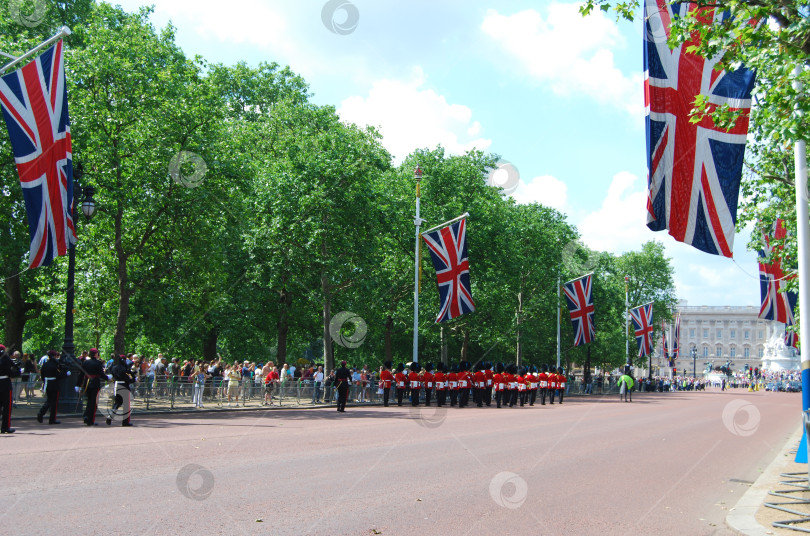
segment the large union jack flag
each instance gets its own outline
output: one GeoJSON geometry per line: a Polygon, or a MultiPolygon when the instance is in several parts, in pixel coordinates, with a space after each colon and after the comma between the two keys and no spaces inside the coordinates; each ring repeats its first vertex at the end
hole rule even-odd
{"type": "Polygon", "coordinates": [[[651,354],[653,343],[653,302],[649,303],[630,310],[629,313],[634,326],[635,336],[638,347],[638,353],[639,357],[645,357],[651,354]]]}
{"type": "Polygon", "coordinates": [[[668,230],[675,239],[709,253],[731,257],[738,198],[754,77],[753,71],[740,67],[733,72],[714,71],[721,56],[708,60],[687,51],[688,47],[699,44],[699,35],[696,31],[679,49],[671,50],[666,46],[672,21],[686,15],[688,11],[698,9],[698,20],[707,25],[716,24],[729,17],[727,13],[707,7],[699,8],[693,3],[671,3],[665,0],[645,0],[644,15],[646,27],[644,49],[646,125],[648,176],[647,226],[654,231],[668,230]],[[711,109],[727,103],[734,111],[746,111],[729,131],[716,127],[710,116],[695,124],[690,123],[690,113],[697,95],[707,95],[711,109]]]}
{"type": "Polygon", "coordinates": [[[73,201],[71,140],[64,69],[63,44],[61,40],[38,57],[23,67],[0,78],[0,104],[9,133],[25,202],[31,241],[30,246],[29,267],[49,265],[56,256],[64,255],[76,241],[72,210],[73,201]]]}
{"type": "Polygon", "coordinates": [[[592,342],[595,338],[594,309],[592,286],[592,274],[588,274],[580,278],[568,282],[563,285],[563,290],[570,314],[574,333],[574,345],[578,346],[592,342]]]}
{"type": "Polygon", "coordinates": [[[437,324],[475,310],[475,305],[471,295],[471,291],[467,245],[466,240],[466,217],[442,229],[421,234],[429,249],[437,277],[441,308],[436,320],[437,324]]]}
{"type": "Polygon", "coordinates": [[[795,277],[795,275],[786,275],[782,267],[782,260],[780,256],[782,248],[780,241],[786,239],[787,231],[783,220],[777,219],[774,223],[769,234],[763,233],[765,245],[764,249],[759,251],[759,256],[763,261],[770,258],[770,265],[760,261],[759,264],[761,295],[761,308],[759,314],[759,318],[776,321],[790,325],[794,325],[794,312],[797,301],[797,293],[785,291],[788,279],[795,277]]]}

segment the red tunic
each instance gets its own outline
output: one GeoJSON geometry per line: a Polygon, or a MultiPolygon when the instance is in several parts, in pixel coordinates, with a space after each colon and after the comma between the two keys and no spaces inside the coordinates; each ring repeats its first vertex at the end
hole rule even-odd
{"type": "Polygon", "coordinates": [[[458,388],[460,389],[464,389],[469,388],[469,376],[467,372],[463,371],[458,374],[458,388]]]}
{"type": "Polygon", "coordinates": [[[433,375],[433,378],[436,390],[446,390],[447,386],[446,385],[446,378],[444,372],[438,372],[433,375]]]}
{"type": "Polygon", "coordinates": [[[403,372],[397,372],[395,375],[396,387],[400,389],[404,389],[407,378],[403,372]]]}
{"type": "Polygon", "coordinates": [[[458,374],[454,372],[450,372],[447,376],[449,384],[449,389],[452,390],[457,390],[458,388],[458,374]]]}
{"type": "Polygon", "coordinates": [[[494,381],[493,382],[494,375],[493,371],[491,369],[487,369],[485,372],[486,383],[486,387],[490,387],[493,385],[494,381]]]}
{"type": "Polygon", "coordinates": [[[389,370],[383,370],[380,374],[380,381],[381,387],[386,388],[390,388],[394,379],[393,376],[389,370]]]}
{"type": "Polygon", "coordinates": [[[420,389],[421,386],[420,381],[420,377],[418,373],[414,372],[410,372],[410,373],[408,377],[410,383],[410,387],[412,390],[415,389],[420,389]]]}
{"type": "Polygon", "coordinates": [[[423,373],[422,380],[425,389],[432,389],[434,385],[434,375],[430,372],[425,372],[423,373]]]}
{"type": "Polygon", "coordinates": [[[557,389],[557,377],[556,373],[549,373],[548,375],[549,389],[557,389]]]}
{"type": "Polygon", "coordinates": [[[539,388],[544,389],[548,387],[548,375],[545,373],[541,372],[538,376],[538,378],[539,388]]]}
{"type": "Polygon", "coordinates": [[[526,380],[524,376],[517,375],[516,379],[517,387],[518,391],[525,391],[526,389],[526,380]]]}
{"type": "Polygon", "coordinates": [[[492,380],[493,381],[494,389],[497,392],[505,390],[505,386],[502,373],[495,373],[492,380]]]}
{"type": "Polygon", "coordinates": [[[479,388],[484,388],[486,384],[486,376],[484,372],[479,370],[474,373],[473,378],[474,383],[474,387],[479,388]]]}

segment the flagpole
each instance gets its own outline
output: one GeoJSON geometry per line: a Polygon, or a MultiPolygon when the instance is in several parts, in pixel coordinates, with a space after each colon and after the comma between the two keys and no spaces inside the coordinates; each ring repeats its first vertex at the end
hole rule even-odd
{"type": "Polygon", "coordinates": [[[71,30],[66,26],[62,26],[58,32],[53,36],[22,55],[14,59],[10,62],[0,68],[0,75],[2,74],[16,65],[37,54],[38,52],[51,45],[63,37],[71,35],[71,30]]]}
{"type": "MultiPolygon", "coordinates": [[[[802,308],[799,321],[800,348],[802,383],[802,410],[810,410],[810,279],[810,268],[807,257],[810,253],[810,225],[808,221],[808,179],[806,153],[806,145],[803,139],[797,138],[794,145],[797,230],[797,244],[799,291],[799,303],[802,308]]],[[[797,80],[802,71],[802,67],[797,65],[794,71],[795,78],[792,85],[800,95],[803,89],[803,83],[797,80]]]]}
{"type": "Polygon", "coordinates": [[[557,329],[556,333],[557,337],[556,344],[556,365],[558,369],[560,366],[560,360],[561,356],[560,351],[560,342],[561,326],[560,328],[561,320],[561,279],[558,273],[557,292],[557,299],[558,303],[557,314],[557,329]]]}
{"type": "Polygon", "coordinates": [[[630,358],[629,347],[629,276],[625,275],[625,288],[626,292],[625,299],[625,328],[626,350],[626,370],[626,374],[628,371],[631,364],[630,358]]]}
{"type": "MultiPolygon", "coordinates": [[[[429,233],[437,229],[442,228],[469,216],[469,212],[465,212],[464,214],[433,227],[425,231],[423,234],[429,233]]],[[[417,202],[418,204],[418,199],[417,202]]]]}
{"type": "Polygon", "coordinates": [[[418,164],[413,174],[416,181],[416,213],[414,221],[415,225],[415,258],[414,281],[414,316],[413,341],[412,362],[418,363],[418,319],[419,297],[419,255],[420,227],[423,221],[420,217],[420,183],[423,173],[418,164]]]}

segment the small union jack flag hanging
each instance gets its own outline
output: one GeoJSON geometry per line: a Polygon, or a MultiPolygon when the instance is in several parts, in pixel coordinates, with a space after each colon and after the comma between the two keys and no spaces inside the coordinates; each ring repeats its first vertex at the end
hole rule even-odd
{"type": "Polygon", "coordinates": [[[638,347],[638,353],[639,357],[645,357],[651,354],[653,343],[653,302],[647,304],[630,310],[629,313],[634,326],[635,336],[638,347]]]}
{"type": "Polygon", "coordinates": [[[429,249],[436,273],[441,306],[436,322],[443,322],[475,310],[475,305],[471,295],[471,290],[468,255],[466,240],[466,217],[441,229],[421,234],[429,249]]]}
{"type": "Polygon", "coordinates": [[[9,133],[25,202],[31,241],[30,246],[29,267],[48,266],[56,256],[65,255],[68,249],[77,242],[72,214],[73,196],[72,150],[64,67],[63,42],[60,40],[38,57],[21,68],[0,78],[0,104],[9,133]]]}
{"type": "Polygon", "coordinates": [[[797,293],[786,291],[787,281],[796,275],[786,275],[782,267],[781,251],[783,246],[774,244],[774,241],[786,239],[787,231],[783,220],[777,219],[774,223],[770,235],[763,233],[765,248],[759,252],[760,259],[770,259],[770,264],[759,262],[761,297],[762,302],[759,314],[759,318],[776,321],[790,325],[794,325],[794,312],[797,301],[797,293]]]}
{"type": "Polygon", "coordinates": [[[594,308],[592,286],[592,274],[588,274],[580,278],[568,282],[563,285],[563,290],[570,314],[574,333],[574,345],[578,346],[592,342],[595,338],[594,308]]]}
{"type": "Polygon", "coordinates": [[[675,239],[708,253],[732,257],[737,206],[754,80],[754,72],[741,66],[732,72],[714,70],[722,55],[707,60],[689,51],[690,47],[700,44],[700,35],[697,31],[677,49],[670,50],[667,41],[672,23],[694,9],[703,25],[722,24],[729,14],[713,7],[702,7],[694,3],[680,3],[663,0],[644,0],[645,35],[644,49],[645,91],[648,182],[647,226],[654,231],[668,230],[675,239]],[[709,116],[694,124],[689,121],[697,95],[706,95],[712,108],[726,104],[734,111],[743,112],[729,131],[718,127],[709,116]]]}

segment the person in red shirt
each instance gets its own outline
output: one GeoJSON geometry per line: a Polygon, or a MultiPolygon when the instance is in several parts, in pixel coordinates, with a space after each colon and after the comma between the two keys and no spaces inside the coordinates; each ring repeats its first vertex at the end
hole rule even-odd
{"type": "Polygon", "coordinates": [[[397,372],[394,376],[395,381],[396,385],[397,399],[397,405],[402,407],[402,403],[406,387],[407,379],[404,373],[404,364],[400,363],[397,368],[397,372]]]}
{"type": "Polygon", "coordinates": [[[503,377],[503,373],[504,367],[503,363],[498,363],[496,366],[495,372],[492,379],[493,383],[493,388],[495,393],[496,407],[501,409],[502,397],[505,390],[505,386],[503,377]]]}
{"type": "Polygon", "coordinates": [[[487,407],[491,407],[494,374],[492,368],[493,366],[491,362],[487,362],[485,365],[485,380],[484,401],[487,407]]]}
{"type": "Polygon", "coordinates": [[[446,399],[447,389],[444,363],[437,363],[437,372],[433,375],[433,379],[436,391],[437,406],[440,407],[444,406],[446,399]]]}
{"type": "Polygon", "coordinates": [[[418,363],[413,363],[410,370],[411,370],[408,376],[410,390],[411,402],[414,407],[418,406],[421,390],[421,382],[419,374],[420,366],[418,363]]]}
{"type": "Polygon", "coordinates": [[[387,361],[388,362],[383,363],[383,366],[379,379],[380,386],[383,390],[383,397],[384,407],[389,407],[389,402],[390,388],[394,379],[394,377],[391,372],[392,363],[387,361]]]}
{"type": "Polygon", "coordinates": [[[521,407],[525,405],[527,387],[526,376],[526,367],[521,367],[518,375],[516,379],[518,395],[518,399],[521,407]]]}
{"type": "Polygon", "coordinates": [[[539,392],[541,399],[541,405],[545,405],[546,401],[546,397],[548,389],[548,365],[543,364],[541,368],[541,372],[538,376],[538,384],[539,392]]]}
{"type": "Polygon", "coordinates": [[[468,362],[462,362],[459,367],[460,371],[458,375],[458,404],[459,408],[466,407],[469,401],[470,388],[471,376],[469,371],[470,367],[468,362]]]}
{"type": "Polygon", "coordinates": [[[449,387],[448,388],[450,396],[450,403],[451,407],[456,406],[457,402],[458,394],[458,375],[459,367],[458,365],[454,365],[450,373],[447,375],[449,387]]]}
{"type": "Polygon", "coordinates": [[[484,391],[486,383],[486,376],[484,372],[484,363],[476,365],[476,372],[473,375],[474,401],[478,407],[482,407],[484,400],[484,391]]]}
{"type": "Polygon", "coordinates": [[[550,404],[554,404],[555,396],[557,392],[558,386],[558,381],[555,367],[551,366],[548,373],[548,377],[549,387],[548,385],[550,404]]]}
{"type": "Polygon", "coordinates": [[[433,368],[434,368],[432,363],[428,363],[425,365],[425,369],[421,376],[421,379],[425,394],[425,405],[430,407],[431,403],[432,393],[434,386],[434,376],[432,372],[433,368]]]}
{"type": "Polygon", "coordinates": [[[264,380],[265,388],[265,401],[267,405],[271,406],[273,405],[272,398],[273,389],[279,380],[279,375],[275,366],[270,370],[264,380]]]}

